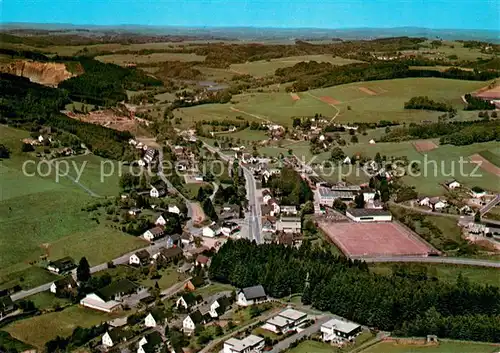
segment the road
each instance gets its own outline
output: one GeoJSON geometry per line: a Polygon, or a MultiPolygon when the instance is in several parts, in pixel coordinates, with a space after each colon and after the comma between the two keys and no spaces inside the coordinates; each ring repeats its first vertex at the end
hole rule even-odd
{"type": "MultiPolygon", "coordinates": [[[[162,247],[167,246],[167,240],[163,239],[155,242],[155,243],[141,249],[135,250],[111,260],[115,265],[125,264],[128,263],[130,256],[136,252],[142,250],[148,250],[151,254],[156,252],[162,247]]],[[[34,288],[18,292],[11,295],[11,299],[14,301],[19,300],[38,293],[49,290],[51,285],[53,281],[49,282],[34,288]]],[[[102,271],[108,268],[108,262],[91,267],[90,272],[94,273],[102,271]]],[[[76,278],[76,269],[72,271],[72,275],[76,278]]]]}
{"type": "MultiPolygon", "coordinates": [[[[246,182],[247,196],[249,203],[249,211],[250,213],[248,222],[249,224],[249,238],[255,240],[259,245],[262,241],[261,232],[261,213],[260,204],[258,199],[256,181],[252,174],[250,170],[240,163],[240,167],[242,168],[246,182]]],[[[213,153],[217,153],[221,159],[227,162],[231,162],[232,158],[222,153],[219,148],[216,148],[204,142],[203,143],[204,147],[208,150],[213,153]]]]}
{"type": "Polygon", "coordinates": [[[495,206],[499,203],[500,203],[500,194],[497,194],[496,197],[487,204],[480,209],[480,214],[483,215],[488,212],[495,206]]]}
{"type": "Polygon", "coordinates": [[[413,257],[396,256],[392,257],[377,257],[371,258],[365,257],[360,259],[368,263],[402,262],[405,263],[411,262],[414,263],[431,263],[450,264],[459,265],[476,266],[485,267],[500,268],[500,262],[496,261],[476,259],[461,258],[443,257],[432,256],[426,257],[413,257]]]}
{"type": "Polygon", "coordinates": [[[419,213],[435,216],[445,217],[458,219],[462,221],[464,223],[473,222],[474,220],[474,216],[469,216],[453,214],[443,213],[439,212],[435,212],[431,210],[426,210],[415,207],[410,206],[396,203],[390,200],[389,204],[394,205],[394,206],[403,208],[419,213]]]}
{"type": "Polygon", "coordinates": [[[193,211],[191,203],[178,189],[174,187],[172,183],[167,179],[163,171],[163,151],[161,148],[157,151],[159,152],[159,157],[158,172],[157,174],[160,178],[168,187],[168,188],[176,190],[178,194],[182,197],[187,208],[187,214],[188,220],[186,226],[189,232],[197,235],[200,231],[200,229],[193,226],[194,222],[193,221],[193,211]]]}
{"type": "Polygon", "coordinates": [[[306,328],[301,332],[287,338],[277,343],[268,353],[278,353],[284,351],[289,348],[290,344],[302,338],[303,337],[308,336],[320,330],[321,325],[333,318],[330,316],[322,316],[317,319],[315,323],[310,326],[306,328]]]}

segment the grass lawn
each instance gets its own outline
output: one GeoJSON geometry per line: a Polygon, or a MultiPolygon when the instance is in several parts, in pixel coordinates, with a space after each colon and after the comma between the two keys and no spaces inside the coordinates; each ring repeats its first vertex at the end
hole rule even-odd
{"type": "Polygon", "coordinates": [[[46,292],[41,292],[24,299],[33,301],[36,307],[40,310],[50,309],[58,307],[62,307],[72,303],[68,300],[63,298],[59,298],[54,295],[48,291],[44,291],[46,292]]]}
{"type": "MultiPolygon", "coordinates": [[[[487,268],[472,266],[465,266],[442,264],[417,264],[418,268],[426,268],[429,276],[436,277],[443,282],[455,283],[458,276],[461,273],[463,277],[469,280],[470,282],[484,285],[487,284],[496,286],[500,286],[500,279],[498,269],[492,268],[487,268]]],[[[369,267],[372,272],[383,275],[391,275],[394,264],[387,264],[382,263],[378,264],[370,264],[369,267]]],[[[414,265],[407,265],[410,268],[414,265]]]]}
{"type": "Polygon", "coordinates": [[[500,167],[500,147],[499,149],[498,147],[493,150],[488,150],[479,152],[479,154],[493,164],[498,167],[500,167]]]}
{"type": "Polygon", "coordinates": [[[186,279],[188,277],[184,274],[178,273],[175,268],[168,268],[158,271],[162,278],[156,279],[152,279],[148,278],[142,281],[141,280],[141,284],[147,287],[154,287],[157,282],[161,290],[166,289],[186,279]]]}
{"type": "MultiPolygon", "coordinates": [[[[267,136],[266,131],[246,129],[244,130],[232,133],[221,133],[217,135],[223,138],[228,137],[233,138],[235,142],[238,138],[242,141],[257,141],[268,140],[269,136],[267,136]]],[[[245,146],[248,147],[250,146],[245,146]]]]}
{"type": "Polygon", "coordinates": [[[13,349],[13,351],[18,352],[23,352],[33,348],[33,347],[30,346],[12,337],[9,333],[4,331],[0,331],[0,346],[9,351],[9,349],[13,349]]]}
{"type": "Polygon", "coordinates": [[[36,266],[32,266],[22,263],[16,266],[0,270],[0,289],[9,288],[19,284],[22,289],[29,289],[58,279],[59,277],[40,267],[36,266]]]}
{"type": "Polygon", "coordinates": [[[119,317],[120,313],[115,313],[111,315],[101,313],[89,309],[85,309],[78,306],[72,306],[62,311],[50,313],[37,316],[23,320],[17,321],[5,327],[4,330],[8,332],[15,338],[39,348],[43,347],[45,343],[59,335],[63,337],[69,336],[77,326],[84,327],[90,327],[112,319],[114,316],[119,317]]]}
{"type": "Polygon", "coordinates": [[[235,288],[229,284],[225,284],[214,282],[213,282],[209,285],[196,290],[195,293],[204,296],[210,296],[223,291],[230,291],[235,290],[235,288]]]}
{"type": "Polygon", "coordinates": [[[464,342],[442,341],[437,346],[422,346],[398,344],[390,342],[382,342],[372,346],[367,349],[362,351],[362,353],[440,353],[492,353],[498,351],[499,347],[491,344],[487,344],[471,342],[464,342]]]}
{"type": "Polygon", "coordinates": [[[325,55],[313,55],[295,56],[276,59],[255,61],[239,64],[233,64],[230,68],[231,72],[238,74],[247,74],[258,77],[261,77],[269,75],[274,75],[274,72],[279,68],[290,67],[300,62],[314,61],[321,62],[328,62],[334,65],[344,65],[361,61],[346,59],[324,54],[325,55]]]}
{"type": "Polygon", "coordinates": [[[337,353],[341,351],[338,348],[334,347],[327,343],[310,340],[307,340],[300,343],[295,347],[287,351],[287,353],[337,353]]]}
{"type": "Polygon", "coordinates": [[[268,337],[272,340],[276,340],[279,339],[279,336],[275,333],[271,331],[264,329],[261,327],[256,327],[252,332],[252,334],[263,337],[268,337]]]}

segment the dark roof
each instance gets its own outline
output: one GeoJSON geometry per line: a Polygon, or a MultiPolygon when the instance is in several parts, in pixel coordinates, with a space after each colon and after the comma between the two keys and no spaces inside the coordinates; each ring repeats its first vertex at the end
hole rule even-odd
{"type": "Polygon", "coordinates": [[[66,287],[69,285],[74,288],[75,286],[76,288],[77,284],[71,275],[66,277],[62,278],[54,282],[57,288],[62,287],[66,287]]]}
{"type": "Polygon", "coordinates": [[[146,250],[141,250],[135,253],[135,255],[142,261],[149,260],[150,256],[149,252],[146,250]]]}
{"type": "Polygon", "coordinates": [[[160,333],[158,331],[154,331],[149,334],[145,336],[145,337],[147,341],[147,345],[153,348],[163,343],[163,340],[160,333]]]}
{"type": "Polygon", "coordinates": [[[201,296],[197,296],[192,293],[186,293],[188,294],[184,294],[182,297],[188,306],[190,306],[197,303],[197,302],[201,302],[203,300],[201,296]]]}
{"type": "Polygon", "coordinates": [[[114,328],[113,330],[109,331],[108,332],[109,335],[114,344],[124,339],[132,337],[133,333],[129,331],[122,328],[114,328]]]}
{"type": "Polygon", "coordinates": [[[160,251],[162,255],[163,256],[168,259],[177,257],[178,256],[182,255],[183,251],[178,247],[173,247],[171,248],[162,248],[160,251]]]}
{"type": "Polygon", "coordinates": [[[180,234],[173,234],[168,236],[172,239],[172,241],[176,242],[176,241],[180,240],[181,236],[180,234]]]}
{"type": "Polygon", "coordinates": [[[266,297],[267,296],[262,285],[256,285],[258,286],[249,287],[242,289],[242,293],[243,292],[246,299],[249,300],[266,297]]]}
{"type": "Polygon", "coordinates": [[[207,264],[208,263],[210,259],[207,256],[203,255],[200,254],[196,259],[196,262],[204,264],[207,264]]]}
{"type": "Polygon", "coordinates": [[[264,215],[265,216],[270,214],[273,208],[270,205],[264,204],[262,205],[261,206],[261,211],[262,215],[264,215]]]}
{"type": "Polygon", "coordinates": [[[158,308],[155,308],[151,310],[150,313],[156,321],[163,321],[167,316],[166,312],[158,308]]]}
{"type": "Polygon", "coordinates": [[[197,310],[188,315],[195,324],[199,324],[203,322],[204,321],[204,317],[199,310],[197,310]]]}
{"type": "Polygon", "coordinates": [[[190,282],[194,285],[193,286],[197,287],[201,286],[205,284],[205,279],[203,277],[199,276],[194,276],[196,277],[191,278],[190,282]]]}
{"type": "Polygon", "coordinates": [[[49,265],[60,269],[63,270],[65,270],[76,267],[74,260],[70,257],[66,257],[53,261],[49,262],[49,265]]]}
{"type": "Polygon", "coordinates": [[[7,309],[11,309],[14,305],[12,300],[10,296],[3,296],[5,297],[0,297],[0,311],[6,310],[7,309]]]}
{"type": "Polygon", "coordinates": [[[96,294],[103,299],[107,301],[112,300],[116,294],[129,294],[135,291],[138,287],[136,284],[127,279],[121,279],[114,282],[98,290],[96,294]]]}
{"type": "Polygon", "coordinates": [[[380,216],[387,216],[392,214],[389,211],[380,209],[364,209],[352,208],[345,211],[355,217],[361,217],[380,216]]]}
{"type": "Polygon", "coordinates": [[[223,297],[219,298],[216,300],[219,304],[220,305],[216,310],[219,315],[221,315],[231,306],[231,302],[230,298],[226,296],[221,296],[223,297]]]}
{"type": "Polygon", "coordinates": [[[155,227],[148,230],[155,236],[163,234],[163,232],[164,232],[162,228],[158,227],[155,227]]]}

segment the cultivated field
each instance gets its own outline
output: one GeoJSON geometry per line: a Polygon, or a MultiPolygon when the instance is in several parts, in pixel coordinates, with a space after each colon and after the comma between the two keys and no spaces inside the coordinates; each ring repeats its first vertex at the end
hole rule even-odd
{"type": "Polygon", "coordinates": [[[133,63],[138,64],[144,64],[161,62],[170,61],[181,61],[185,62],[196,61],[204,61],[206,57],[190,53],[153,53],[148,55],[130,54],[114,54],[108,55],[98,56],[94,59],[107,63],[112,63],[123,66],[133,63]]]}
{"type": "Polygon", "coordinates": [[[331,56],[332,55],[313,55],[295,56],[277,59],[265,60],[249,62],[241,64],[235,64],[231,65],[230,70],[231,72],[239,74],[248,74],[257,77],[261,77],[274,74],[277,69],[286,67],[290,67],[300,62],[316,61],[317,62],[327,62],[336,65],[344,65],[359,62],[358,60],[354,60],[331,56]]]}
{"type": "Polygon", "coordinates": [[[480,154],[475,154],[470,157],[471,162],[472,162],[479,165],[482,169],[491,174],[495,175],[500,176],[500,168],[482,155],[480,154]]]}
{"type": "Polygon", "coordinates": [[[454,80],[433,78],[410,78],[404,79],[373,81],[343,85],[297,93],[298,99],[283,91],[278,92],[248,93],[233,96],[232,102],[225,104],[213,104],[180,109],[175,112],[176,117],[182,117],[183,125],[192,125],[197,121],[205,119],[212,120],[220,120],[232,118],[236,115],[243,116],[245,119],[271,121],[275,123],[291,127],[293,116],[312,116],[317,113],[330,118],[336,117],[335,121],[347,123],[362,122],[376,122],[383,120],[406,122],[420,122],[426,120],[437,121],[438,116],[443,113],[418,110],[404,110],[404,103],[414,96],[426,95],[432,98],[451,104],[459,110],[457,120],[469,119],[473,116],[477,118],[477,113],[463,111],[462,95],[484,86],[484,82],[454,80]],[[237,115],[231,108],[238,110],[237,115]]]}
{"type": "Polygon", "coordinates": [[[325,233],[340,249],[345,255],[351,258],[357,258],[379,256],[408,256],[427,255],[433,250],[416,236],[395,223],[369,223],[365,224],[343,223],[333,223],[319,222],[319,226],[325,233]]]}
{"type": "Polygon", "coordinates": [[[407,344],[388,342],[381,342],[362,351],[362,353],[459,353],[491,353],[498,352],[499,346],[497,345],[481,343],[469,342],[447,341],[443,341],[436,345],[429,345],[407,344]]]}

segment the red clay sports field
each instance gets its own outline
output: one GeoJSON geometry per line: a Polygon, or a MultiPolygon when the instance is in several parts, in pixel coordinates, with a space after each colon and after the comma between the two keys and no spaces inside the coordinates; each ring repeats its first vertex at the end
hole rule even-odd
{"type": "Polygon", "coordinates": [[[351,258],[397,256],[426,256],[436,251],[417,236],[396,223],[344,223],[320,222],[319,226],[335,244],[346,256],[351,258]]]}

